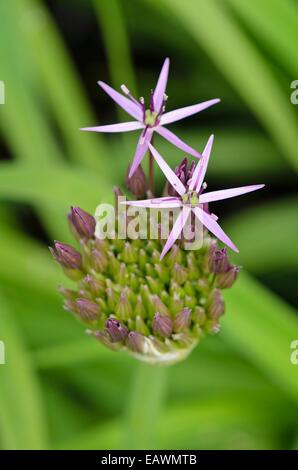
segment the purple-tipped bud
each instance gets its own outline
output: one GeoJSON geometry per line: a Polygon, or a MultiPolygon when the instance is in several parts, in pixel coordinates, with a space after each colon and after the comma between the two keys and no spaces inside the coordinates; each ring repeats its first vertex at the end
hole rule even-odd
{"type": "Polygon", "coordinates": [[[81,299],[77,299],[76,304],[78,308],[78,312],[82,320],[89,321],[93,321],[97,320],[100,314],[100,309],[99,305],[92,301],[82,298],[81,299]]]}
{"type": "Polygon", "coordinates": [[[158,313],[157,312],[154,316],[153,322],[152,325],[153,332],[163,337],[168,337],[172,334],[173,328],[173,323],[171,318],[167,315],[162,315],[158,313]]]}
{"type": "Polygon", "coordinates": [[[51,254],[58,263],[63,267],[67,269],[74,270],[80,270],[82,267],[82,259],[80,253],[71,246],[70,245],[61,243],[62,242],[54,241],[54,248],[50,247],[51,254]]]}
{"type": "Polygon", "coordinates": [[[128,330],[126,326],[122,324],[117,320],[113,318],[109,318],[106,322],[106,327],[109,334],[112,342],[117,342],[122,341],[126,338],[128,334],[128,330]]]}
{"type": "Polygon", "coordinates": [[[222,273],[217,276],[217,285],[222,289],[226,288],[230,288],[233,285],[237,278],[240,270],[240,267],[232,264],[226,272],[222,273]]]}
{"type": "MultiPolygon", "coordinates": [[[[138,198],[143,198],[146,194],[147,188],[147,184],[145,174],[142,168],[141,164],[140,164],[135,171],[131,178],[126,177],[126,186],[128,190],[132,192],[132,194],[138,198]]],[[[128,175],[131,167],[130,165],[128,166],[127,175],[128,175]]]]}
{"type": "Polygon", "coordinates": [[[176,315],[174,321],[174,331],[176,332],[180,332],[190,327],[191,319],[191,309],[189,308],[184,308],[181,312],[176,315]]]}
{"type": "Polygon", "coordinates": [[[128,348],[134,352],[141,353],[143,353],[144,349],[145,342],[144,337],[143,335],[135,331],[131,331],[128,335],[126,340],[126,344],[128,348]]]}
{"type": "Polygon", "coordinates": [[[87,330],[86,329],[86,334],[94,337],[104,345],[108,347],[110,349],[114,351],[115,351],[120,348],[120,344],[114,343],[112,343],[110,336],[107,330],[105,329],[101,331],[87,330]]]}
{"type": "Polygon", "coordinates": [[[71,207],[71,211],[68,216],[71,227],[75,234],[80,238],[92,238],[94,234],[95,230],[96,222],[93,216],[78,207],[71,207]]]}
{"type": "Polygon", "coordinates": [[[211,247],[209,257],[210,255],[209,262],[209,268],[212,273],[225,273],[229,268],[229,264],[227,254],[227,248],[219,249],[216,246],[212,245],[211,247]]]}
{"type": "Polygon", "coordinates": [[[211,295],[211,299],[208,312],[210,317],[214,320],[217,320],[224,312],[224,302],[221,294],[219,289],[214,289],[211,295]]]}

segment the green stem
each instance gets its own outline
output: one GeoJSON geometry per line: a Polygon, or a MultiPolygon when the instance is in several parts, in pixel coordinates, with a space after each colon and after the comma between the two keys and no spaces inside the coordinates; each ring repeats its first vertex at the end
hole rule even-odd
{"type": "Polygon", "coordinates": [[[141,362],[137,364],[136,373],[133,381],[129,404],[126,412],[125,433],[125,449],[149,449],[156,448],[158,443],[157,434],[159,418],[165,392],[166,380],[166,367],[159,366],[152,366],[141,362]]]}

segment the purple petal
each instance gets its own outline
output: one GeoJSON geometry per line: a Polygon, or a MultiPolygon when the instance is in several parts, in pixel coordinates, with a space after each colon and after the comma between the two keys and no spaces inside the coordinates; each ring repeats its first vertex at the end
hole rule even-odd
{"type": "Polygon", "coordinates": [[[170,63],[169,58],[166,58],[162,67],[158,80],[157,84],[155,88],[153,96],[154,106],[154,111],[159,112],[162,105],[166,88],[170,63]]]}
{"type": "Polygon", "coordinates": [[[93,127],[81,128],[80,130],[84,131],[103,132],[111,133],[124,132],[131,131],[139,129],[144,128],[144,124],[140,122],[136,121],[131,121],[133,122],[127,122],[115,124],[93,127]]]}
{"type": "Polygon", "coordinates": [[[155,129],[155,131],[166,139],[174,145],[182,150],[187,153],[195,157],[200,158],[201,154],[184,142],[172,132],[167,129],[167,128],[160,126],[155,129]]]}
{"type": "Polygon", "coordinates": [[[206,172],[212,147],[214,139],[214,137],[212,134],[209,138],[207,143],[202,154],[202,158],[199,163],[198,163],[193,175],[191,181],[189,185],[189,189],[191,190],[195,189],[198,192],[200,189],[204,179],[206,172]]]}
{"type": "Polygon", "coordinates": [[[186,223],[191,210],[191,208],[186,206],[183,206],[174,224],[173,228],[165,245],[163,249],[161,254],[160,259],[161,260],[169,250],[177,239],[182,231],[186,223]]]}
{"type": "Polygon", "coordinates": [[[181,206],[182,204],[180,198],[172,197],[173,198],[167,197],[163,197],[159,198],[142,200],[124,201],[120,204],[136,206],[136,207],[157,208],[177,208],[181,206]]]}
{"type": "Polygon", "coordinates": [[[221,228],[214,218],[211,215],[204,211],[199,207],[196,207],[192,209],[195,214],[204,226],[211,232],[220,240],[236,252],[240,252],[230,239],[221,228]]]}
{"type": "Polygon", "coordinates": [[[263,188],[266,185],[262,184],[258,184],[260,185],[253,185],[234,188],[224,190],[214,191],[200,195],[200,203],[205,203],[213,201],[221,200],[238,196],[247,193],[263,188]]]}
{"type": "Polygon", "coordinates": [[[141,104],[139,107],[138,105],[115,90],[108,85],[101,81],[99,81],[98,84],[113,100],[129,114],[139,121],[143,121],[143,115],[141,107],[141,104]]]}
{"type": "Polygon", "coordinates": [[[220,99],[213,99],[198,104],[185,107],[165,113],[163,115],[161,119],[161,123],[162,125],[171,123],[180,120],[197,113],[211,106],[220,102],[220,99]]]}
{"type": "Polygon", "coordinates": [[[132,165],[129,172],[128,178],[131,178],[137,168],[142,160],[148,148],[148,143],[151,138],[151,134],[147,133],[147,139],[144,138],[143,133],[142,133],[139,139],[134,157],[132,165]]]}
{"type": "Polygon", "coordinates": [[[154,158],[163,172],[170,183],[181,196],[186,193],[186,189],[183,184],[173,171],[158,152],[149,142],[149,148],[154,158]]]}

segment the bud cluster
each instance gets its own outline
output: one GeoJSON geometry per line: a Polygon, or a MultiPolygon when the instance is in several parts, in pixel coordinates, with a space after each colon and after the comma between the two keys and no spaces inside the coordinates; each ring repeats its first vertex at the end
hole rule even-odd
{"type": "Polygon", "coordinates": [[[216,333],[219,329],[219,320],[224,311],[224,304],[220,289],[231,287],[236,278],[240,268],[229,264],[225,248],[220,251],[215,240],[206,235],[202,249],[195,251],[186,251],[176,244],[168,254],[160,261],[160,255],[164,242],[157,240],[129,240],[111,239],[101,240],[95,237],[95,219],[80,208],[72,208],[68,218],[72,231],[80,245],[81,253],[71,246],[56,241],[51,251],[53,256],[61,266],[68,277],[77,282],[75,289],[59,288],[65,300],[64,307],[80,321],[87,326],[87,333],[112,350],[124,350],[141,360],[153,363],[171,364],[185,358],[206,333],[216,333]]]}

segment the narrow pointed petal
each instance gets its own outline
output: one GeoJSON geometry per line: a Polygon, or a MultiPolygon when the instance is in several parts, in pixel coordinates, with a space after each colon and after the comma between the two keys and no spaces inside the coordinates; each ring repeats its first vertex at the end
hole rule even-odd
{"type": "Polygon", "coordinates": [[[155,128],[155,131],[171,143],[185,152],[195,157],[200,158],[201,158],[201,154],[187,144],[183,141],[177,136],[166,128],[162,126],[155,128]]]}
{"type": "Polygon", "coordinates": [[[170,183],[181,196],[186,192],[186,189],[183,184],[179,179],[174,172],[165,161],[155,148],[149,143],[149,148],[154,158],[163,172],[170,183]]]}
{"type": "Polygon", "coordinates": [[[136,104],[129,99],[125,97],[121,94],[105,83],[99,80],[98,84],[113,100],[129,114],[139,121],[142,121],[142,117],[143,115],[141,107],[136,104]]]}
{"type": "Polygon", "coordinates": [[[134,157],[133,162],[128,175],[128,178],[131,178],[137,168],[142,160],[148,148],[148,140],[144,138],[142,134],[141,135],[139,139],[134,157]]]}
{"type": "Polygon", "coordinates": [[[170,63],[169,58],[166,58],[162,67],[154,92],[153,96],[154,104],[154,111],[159,112],[162,105],[166,88],[168,77],[169,67],[170,63]]]}
{"type": "Polygon", "coordinates": [[[207,143],[202,154],[202,158],[199,163],[198,163],[191,180],[189,187],[190,190],[194,190],[198,192],[199,191],[204,180],[205,175],[206,173],[210,155],[214,139],[215,138],[212,134],[209,138],[207,143]]]}
{"type": "Polygon", "coordinates": [[[160,197],[162,198],[148,199],[142,200],[124,201],[120,204],[136,206],[136,207],[157,208],[177,208],[181,206],[182,204],[180,198],[172,197],[160,197]]]}
{"type": "Polygon", "coordinates": [[[140,122],[136,121],[131,121],[133,122],[127,122],[101,126],[91,127],[82,128],[79,130],[85,131],[100,132],[113,133],[122,132],[126,132],[136,130],[143,128],[144,128],[144,124],[140,122]]]}
{"type": "Polygon", "coordinates": [[[183,229],[186,223],[191,210],[191,208],[186,206],[183,206],[174,224],[173,228],[165,245],[163,249],[160,258],[160,261],[170,249],[179,236],[183,229]]]}
{"type": "Polygon", "coordinates": [[[202,194],[200,197],[200,203],[205,203],[214,201],[221,200],[234,197],[260,189],[264,187],[266,185],[262,184],[258,184],[260,185],[253,185],[234,188],[224,190],[214,191],[207,193],[202,194]]]}
{"type": "Polygon", "coordinates": [[[199,207],[196,207],[192,209],[194,213],[205,227],[211,232],[220,240],[229,247],[236,252],[240,252],[230,239],[225,233],[219,225],[214,219],[211,215],[204,211],[199,207]]]}
{"type": "Polygon", "coordinates": [[[162,117],[161,119],[161,123],[162,125],[171,123],[180,120],[197,113],[220,102],[220,99],[213,99],[204,102],[189,106],[185,107],[165,113],[162,117]]]}

